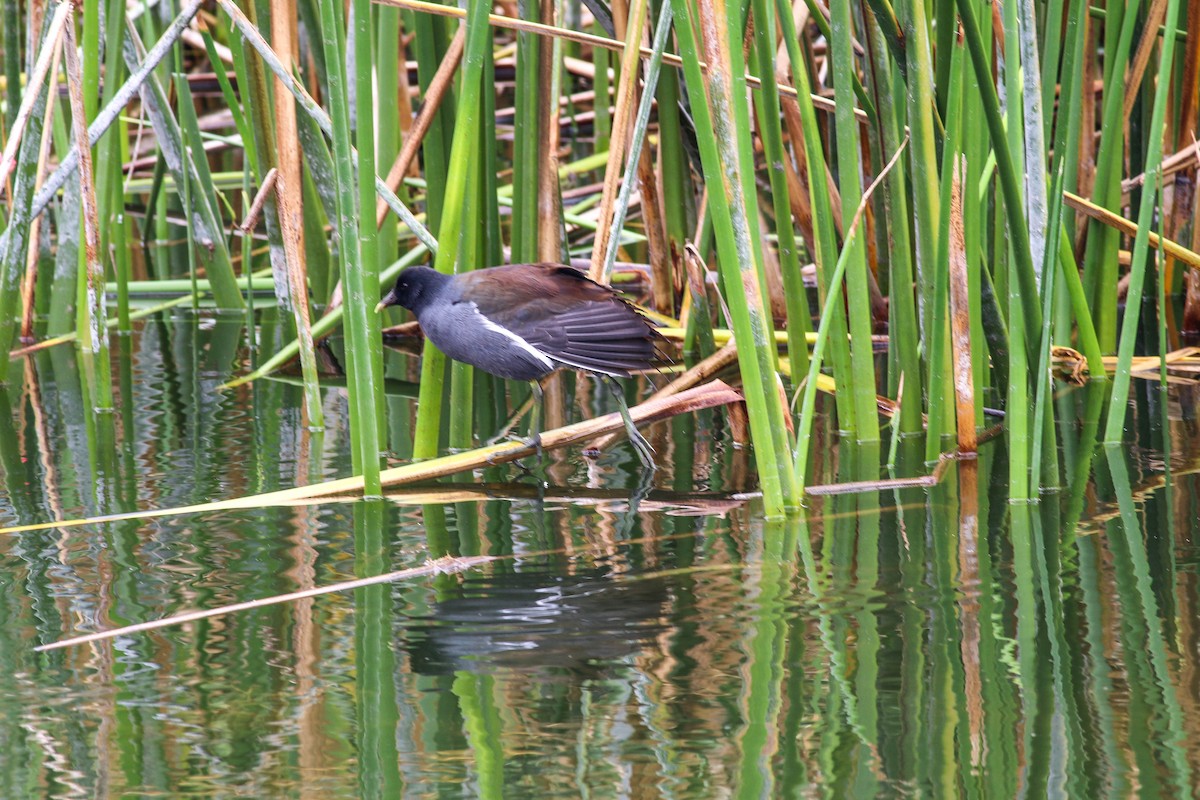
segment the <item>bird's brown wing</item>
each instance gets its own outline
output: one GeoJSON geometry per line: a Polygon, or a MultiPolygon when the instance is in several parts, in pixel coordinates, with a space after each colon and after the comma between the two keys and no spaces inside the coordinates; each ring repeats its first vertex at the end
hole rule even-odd
{"type": "Polygon", "coordinates": [[[470,296],[482,313],[522,338],[538,350],[562,364],[584,370],[624,377],[631,372],[651,368],[658,357],[657,343],[660,339],[652,324],[632,306],[621,299],[609,288],[596,283],[572,268],[559,265],[540,265],[540,271],[534,273],[525,266],[521,272],[522,280],[503,283],[502,289],[485,293],[471,291],[470,296]]]}

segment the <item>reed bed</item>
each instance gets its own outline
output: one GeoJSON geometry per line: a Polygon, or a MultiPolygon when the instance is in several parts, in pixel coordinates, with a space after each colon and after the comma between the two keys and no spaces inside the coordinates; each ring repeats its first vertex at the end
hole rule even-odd
{"type": "MultiPolygon", "coordinates": [[[[1200,212],[1194,200],[1200,47],[1194,3],[1092,4],[1079,0],[987,4],[977,0],[933,3],[651,0],[442,5],[414,0],[132,5],[88,0],[76,5],[8,1],[3,14],[5,227],[0,243],[0,347],[0,381],[31,345],[73,342],[83,355],[81,377],[99,442],[114,442],[110,337],[128,332],[139,295],[177,293],[192,307],[246,317],[255,369],[235,382],[259,379],[299,357],[310,426],[324,428],[315,348],[324,336],[342,331],[354,465],[368,496],[379,496],[381,455],[387,447],[380,319],[369,310],[400,267],[427,260],[444,273],[528,260],[575,263],[597,280],[616,282],[683,335],[673,359],[688,367],[714,354],[713,328],[729,330],[766,514],[776,517],[800,506],[813,457],[811,428],[818,387],[834,397],[820,407],[839,438],[874,448],[917,437],[930,469],[944,453],[972,454],[986,407],[1003,409],[1011,497],[1032,498],[1063,483],[1052,368],[1069,361],[1071,378],[1104,384],[1106,412],[1096,441],[1122,442],[1130,382],[1156,357],[1161,384],[1191,358],[1181,339],[1200,323],[1200,212]],[[261,352],[252,331],[268,311],[293,344],[261,352]],[[878,396],[891,400],[898,413],[880,418],[878,396]]],[[[526,397],[424,346],[418,412],[408,457],[479,446],[526,397]]],[[[562,423],[563,384],[549,381],[550,423],[562,423]]]]}
{"type": "MultiPolygon", "coordinates": [[[[1178,666],[1195,604],[1173,544],[1195,537],[1194,492],[1145,497],[1197,468],[1171,460],[1166,386],[1198,380],[1200,354],[1185,338],[1200,328],[1200,206],[1196,205],[1200,11],[1195,2],[784,0],[647,0],[440,4],[420,0],[1,3],[4,220],[0,254],[0,378],[29,395],[17,415],[0,385],[0,463],[14,499],[1,533],[22,558],[1,673],[62,683],[62,665],[122,671],[115,709],[124,781],[155,761],[163,713],[131,698],[139,676],[98,644],[29,658],[32,638],[48,649],[118,636],[146,660],[211,661],[206,618],[220,616],[219,637],[239,644],[238,676],[276,669],[263,650],[262,608],[289,603],[272,636],[295,636],[298,664],[308,670],[314,597],[353,590],[353,602],[325,598],[334,658],[353,652],[352,700],[325,704],[332,731],[352,728],[360,783],[384,798],[404,793],[396,732],[414,725],[470,766],[483,796],[501,796],[508,757],[529,747],[519,725],[550,685],[532,670],[501,692],[490,676],[459,669],[433,692],[415,681],[392,619],[426,604],[405,582],[428,576],[437,597],[459,571],[551,555],[574,569],[584,553],[641,552],[617,584],[684,575],[673,603],[707,609],[702,645],[692,651],[663,635],[651,675],[674,674],[689,690],[660,696],[649,679],[637,691],[639,714],[593,713],[655,727],[653,767],[677,778],[695,751],[690,729],[725,749],[741,795],[875,793],[884,774],[940,794],[1011,795],[1028,786],[1069,785],[1079,797],[1137,783],[1180,796],[1195,782],[1184,750],[1190,673],[1178,666]],[[672,361],[655,391],[640,377],[627,390],[638,423],[700,412],[726,419],[737,447],[717,455],[684,415],[671,419],[671,492],[587,490],[634,519],[638,503],[677,504],[706,519],[634,537],[611,521],[585,549],[570,531],[541,535],[476,502],[504,461],[531,455],[525,440],[484,444],[522,419],[531,396],[405,337],[411,358],[384,362],[381,329],[407,320],[370,311],[399,270],[424,261],[447,273],[535,260],[568,263],[624,291],[659,322],[672,361]],[[223,565],[221,592],[179,578],[193,615],[162,615],[141,597],[147,519],[239,513],[266,558],[223,565]],[[421,480],[390,499],[420,505],[429,565],[397,571],[383,502],[355,503],[332,562],[352,552],[354,581],[321,579],[309,508],[421,480]],[[139,318],[172,309],[202,317],[209,330],[183,325],[175,354],[188,372],[151,422],[134,405],[131,329],[139,318]],[[245,398],[256,463],[230,463],[216,450],[232,436],[219,390],[245,398]],[[1119,444],[1162,433],[1166,477],[1131,474],[1119,444]],[[180,450],[191,454],[188,486],[141,488],[141,475],[180,450]],[[322,471],[325,438],[348,437],[352,476],[330,481],[322,471]],[[751,624],[743,630],[711,577],[732,571],[751,624]],[[186,622],[196,626],[194,653],[143,632],[186,622]],[[304,387],[304,427],[281,414],[285,381],[304,387]],[[1059,502],[991,508],[998,483],[1018,502],[1060,487],[1059,502]],[[37,372],[54,376],[57,415],[43,414],[37,372]],[[73,608],[67,582],[93,578],[96,598],[73,608]],[[294,555],[276,559],[280,532],[295,522],[294,555]],[[88,545],[87,566],[69,563],[68,535],[88,545]],[[299,439],[287,479],[271,459],[299,439]],[[1128,397],[1144,400],[1156,389],[1126,432],[1128,397]],[[716,515],[730,512],[735,538],[716,533],[716,515]],[[732,491],[688,494],[700,479],[732,491]],[[729,685],[729,702],[711,703],[713,687],[729,685]],[[60,530],[57,549],[31,538],[60,530]],[[470,486],[432,482],[463,472],[470,486]]],[[[587,395],[592,380],[548,379],[545,447],[612,445],[623,426],[587,395]],[[593,417],[567,424],[568,407],[593,417]]],[[[538,482],[517,487],[556,504],[584,499],[538,482]]],[[[206,528],[193,539],[197,564],[211,558],[206,528]]],[[[305,685],[281,681],[270,693],[307,698],[305,685]]]]}

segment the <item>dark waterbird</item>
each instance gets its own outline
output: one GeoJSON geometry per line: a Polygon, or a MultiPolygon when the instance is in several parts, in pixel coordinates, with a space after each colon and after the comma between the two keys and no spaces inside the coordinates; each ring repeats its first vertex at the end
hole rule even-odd
{"type": "MultiPolygon", "coordinates": [[[[423,265],[402,270],[394,286],[375,309],[397,304],[413,312],[427,338],[447,356],[503,378],[530,381],[540,406],[540,378],[564,367],[596,374],[609,384],[619,402],[628,435],[646,469],[654,469],[653,452],[645,438],[636,430],[614,378],[651,368],[659,358],[658,335],[651,323],[610,288],[597,283],[571,267],[555,264],[514,264],[448,276],[423,265]]],[[[541,446],[535,424],[534,441],[541,446]]]]}

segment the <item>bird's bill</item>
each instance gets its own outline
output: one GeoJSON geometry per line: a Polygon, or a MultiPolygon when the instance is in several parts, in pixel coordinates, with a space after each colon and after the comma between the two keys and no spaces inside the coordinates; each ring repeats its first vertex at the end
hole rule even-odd
{"type": "Polygon", "coordinates": [[[377,314],[387,307],[395,304],[396,300],[394,289],[392,290],[376,305],[375,310],[377,314]]]}

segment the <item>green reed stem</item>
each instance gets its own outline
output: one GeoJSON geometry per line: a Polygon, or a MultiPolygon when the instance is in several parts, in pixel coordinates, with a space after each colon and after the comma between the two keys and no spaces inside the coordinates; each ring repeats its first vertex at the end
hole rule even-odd
{"type": "MultiPolygon", "coordinates": [[[[373,8],[377,21],[377,43],[375,57],[375,70],[378,94],[380,101],[375,111],[378,122],[377,143],[378,164],[388,168],[400,151],[400,104],[398,100],[401,84],[399,79],[400,69],[407,69],[407,65],[400,62],[400,8],[380,5],[373,8]]],[[[399,253],[397,217],[388,214],[378,229],[378,271],[394,261],[399,253]]],[[[403,195],[403,185],[400,190],[403,195]]]]}
{"type": "MultiPolygon", "coordinates": [[[[847,271],[847,303],[849,307],[851,366],[851,374],[834,375],[840,386],[854,386],[855,417],[853,426],[845,427],[859,442],[878,441],[880,437],[874,389],[876,383],[871,329],[869,283],[865,241],[859,238],[852,246],[847,271]]],[[[859,124],[850,103],[840,102],[836,110],[836,132],[839,187],[844,209],[857,207],[862,195],[861,185],[859,124]]],[[[833,0],[830,5],[833,32],[832,51],[834,88],[843,98],[849,95],[857,70],[852,40],[853,24],[849,0],[833,0]]]]}
{"type": "MultiPolygon", "coordinates": [[[[592,55],[594,67],[594,99],[593,103],[594,115],[593,130],[594,148],[597,152],[609,150],[612,119],[612,87],[614,77],[610,77],[609,70],[616,68],[614,56],[607,48],[593,48],[592,55]]],[[[597,25],[600,35],[612,35],[597,25]]]]}
{"type": "MultiPolygon", "coordinates": [[[[101,139],[97,150],[100,168],[96,176],[96,185],[100,231],[100,261],[102,268],[106,261],[105,254],[112,252],[114,256],[114,268],[127,254],[115,247],[116,228],[123,225],[122,165],[125,160],[122,156],[122,147],[126,140],[124,120],[118,120],[115,130],[109,129],[101,139]]],[[[109,0],[105,13],[105,53],[103,99],[105,106],[110,102],[119,85],[124,69],[121,53],[126,7],[122,0],[109,0]]],[[[128,294],[122,285],[129,277],[126,271],[115,269],[118,286],[118,316],[128,322],[128,294]]],[[[128,330],[127,323],[121,330],[128,330]]]]}
{"type": "MultiPolygon", "coordinates": [[[[452,95],[449,91],[441,102],[422,143],[422,159],[428,194],[425,206],[428,225],[432,230],[440,230],[442,217],[443,197],[446,187],[449,153],[454,124],[452,95]]],[[[417,63],[419,84],[423,95],[427,90],[440,65],[444,50],[438,47],[439,36],[435,27],[437,22],[431,15],[418,12],[413,15],[412,51],[417,63]]],[[[437,248],[430,248],[433,253],[437,248]]]]}
{"type": "MultiPolygon", "coordinates": [[[[1055,277],[1058,271],[1055,267],[1061,234],[1062,188],[1063,175],[1061,171],[1056,178],[1053,189],[1049,217],[1052,221],[1046,246],[1046,258],[1051,267],[1045,273],[1043,280],[1043,312],[1045,319],[1049,319],[1056,299],[1056,284],[1055,277]]],[[[1046,416],[1052,420],[1052,409],[1049,405],[1052,380],[1049,371],[1050,350],[1053,341],[1051,325],[1045,325],[1042,330],[1035,380],[1034,431],[1045,431],[1046,416]]],[[[1041,488],[1041,475],[1044,445],[1047,450],[1054,449],[1056,444],[1053,437],[1048,438],[1043,435],[1033,441],[1031,485],[1035,491],[1041,488]]]]}
{"type": "Polygon", "coordinates": [[[1028,387],[1029,347],[1027,343],[1028,329],[1038,330],[1028,325],[1027,317],[1022,311],[1021,293],[1018,280],[1013,274],[1018,268],[1011,243],[1009,249],[1009,276],[1007,282],[1008,333],[1011,347],[1009,357],[1009,383],[1006,399],[1005,428],[1008,435],[1009,451],[1009,498],[1013,501],[1028,500],[1035,496],[1031,491],[1029,470],[1030,458],[1030,430],[1028,387]]]}
{"type": "MultiPolygon", "coordinates": [[[[433,266],[440,272],[449,273],[467,268],[461,249],[460,235],[464,225],[463,208],[473,162],[478,160],[478,134],[483,72],[486,50],[492,41],[487,21],[489,7],[484,3],[472,4],[468,13],[466,41],[461,68],[461,81],[438,240],[440,247],[433,266]]],[[[419,402],[413,454],[414,459],[435,457],[438,453],[442,406],[444,400],[445,356],[426,340],[421,370],[421,396],[419,402]]]]}
{"type": "MultiPolygon", "coordinates": [[[[1161,187],[1162,137],[1159,132],[1164,130],[1166,101],[1170,92],[1175,43],[1175,31],[1179,13],[1179,0],[1169,0],[1165,18],[1166,32],[1163,39],[1158,71],[1159,80],[1155,95],[1149,131],[1149,145],[1145,163],[1146,179],[1142,187],[1138,219],[1138,228],[1133,247],[1129,283],[1118,351],[1118,359],[1113,381],[1112,399],[1103,439],[1105,443],[1117,444],[1122,441],[1130,379],[1130,371],[1141,309],[1147,263],[1149,256],[1149,230],[1154,217],[1155,201],[1161,187]]],[[[1161,315],[1166,309],[1159,309],[1161,315]]]]}
{"type": "MultiPolygon", "coordinates": [[[[910,132],[909,171],[912,177],[913,221],[916,238],[916,273],[922,341],[927,357],[934,334],[929,318],[933,300],[933,278],[936,268],[936,250],[939,219],[939,167],[934,116],[937,105],[932,79],[935,69],[929,38],[930,27],[925,2],[908,2],[903,5],[902,20],[905,37],[907,94],[907,121],[910,132]]],[[[948,62],[951,54],[947,52],[939,55],[948,62]]]]}
{"type": "Polygon", "coordinates": [[[762,140],[770,183],[780,266],[783,281],[787,313],[788,355],[794,375],[807,371],[809,354],[805,335],[812,327],[807,295],[803,282],[784,164],[789,157],[784,148],[779,94],[774,72],[775,49],[777,40],[774,10],[768,0],[752,0],[754,20],[754,65],[761,78],[761,88],[754,91],[758,112],[757,121],[762,140]]]}
{"type": "Polygon", "coordinates": [[[986,119],[994,150],[1008,224],[1008,232],[1016,261],[1015,276],[1020,288],[1018,298],[1029,330],[1040,330],[1042,323],[1038,289],[1030,249],[1029,231],[1024,218],[1024,202],[1012,155],[1007,144],[1005,124],[1000,112],[998,95],[992,81],[990,64],[970,0],[957,0],[966,40],[980,90],[986,119]]]}
{"type": "MultiPolygon", "coordinates": [[[[658,152],[661,168],[659,187],[662,198],[667,247],[673,269],[683,269],[685,243],[689,240],[689,202],[693,199],[694,189],[686,149],[682,146],[660,146],[658,152]]],[[[676,69],[667,69],[659,75],[657,93],[657,113],[660,142],[678,143],[684,141],[680,118],[680,76],[676,69]]],[[[599,88],[598,81],[594,83],[597,93],[593,106],[597,109],[599,88]]],[[[661,313],[672,313],[674,309],[660,309],[661,313]]],[[[682,303],[682,297],[676,297],[675,304],[682,303]]],[[[596,48],[597,56],[604,48],[596,48]]],[[[668,4],[671,0],[656,0],[668,4]]]]}
{"type": "MultiPolygon", "coordinates": [[[[1092,201],[1109,210],[1119,210],[1121,172],[1124,165],[1125,137],[1125,121],[1122,117],[1125,92],[1124,82],[1134,30],[1138,25],[1140,0],[1132,0],[1127,4],[1112,4],[1114,13],[1106,22],[1104,70],[1105,78],[1101,125],[1102,135],[1097,153],[1092,201]]],[[[1104,353],[1114,353],[1117,342],[1117,297],[1119,232],[1095,220],[1088,220],[1088,245],[1083,264],[1083,282],[1094,317],[1098,339],[1104,353]]]]}
{"type": "MultiPolygon", "coordinates": [[[[1045,146],[1045,123],[1040,87],[1032,84],[1040,75],[1036,22],[1031,0],[1019,0],[1016,7],[1019,14],[1018,34],[1016,44],[1020,54],[1021,72],[1026,83],[1022,88],[1023,114],[1024,167],[1028,226],[1031,236],[1031,257],[1039,284],[1044,281],[1045,261],[1054,257],[1054,251],[1046,249],[1046,241],[1049,225],[1047,206],[1047,156],[1045,146]]],[[[1015,74],[1016,70],[1005,70],[1015,74]]]]}
{"type": "Polygon", "coordinates": [[[101,21],[103,14],[101,7],[103,0],[82,0],[82,32],[79,38],[82,67],[82,82],[81,86],[84,112],[88,119],[94,119],[97,114],[100,99],[101,53],[100,41],[101,37],[101,21]]]}
{"type": "MultiPolygon", "coordinates": [[[[797,90],[796,102],[800,111],[804,153],[808,171],[808,187],[813,216],[813,229],[818,280],[818,298],[823,301],[833,286],[832,272],[839,257],[837,245],[837,227],[833,216],[831,200],[825,181],[826,163],[822,144],[823,138],[811,96],[811,89],[806,62],[801,51],[790,4],[784,0],[776,0],[776,14],[791,66],[793,82],[797,90]]],[[[850,375],[851,367],[845,308],[836,306],[831,323],[830,359],[835,374],[850,375]]],[[[855,405],[849,393],[839,392],[835,397],[840,425],[846,429],[854,425],[855,405]]]]}
{"type": "MultiPolygon", "coordinates": [[[[840,296],[842,282],[847,268],[851,246],[858,231],[860,221],[865,208],[865,198],[860,204],[846,232],[846,239],[831,276],[830,287],[823,304],[808,371],[805,381],[801,410],[796,425],[796,448],[794,466],[796,483],[801,489],[806,486],[806,482],[818,378],[826,345],[832,331],[837,309],[841,305],[840,296]]],[[[903,152],[903,148],[895,153],[865,194],[866,199],[892,167],[896,164],[903,152]]]]}
{"type": "MultiPolygon", "coordinates": [[[[922,373],[920,365],[920,333],[913,291],[913,270],[908,179],[904,171],[898,171],[887,184],[887,213],[886,236],[888,244],[889,338],[888,395],[897,397],[900,375],[904,375],[904,392],[899,398],[900,412],[893,421],[893,443],[896,433],[916,433],[922,429],[922,373]]],[[[871,48],[871,85],[879,115],[883,152],[897,152],[902,141],[901,100],[895,96],[893,86],[896,79],[884,41],[885,35],[879,23],[878,12],[866,17],[871,48]]]]}
{"type": "MultiPolygon", "coordinates": [[[[485,126],[480,123],[477,128],[477,157],[467,160],[466,188],[462,212],[463,223],[459,239],[459,253],[455,270],[462,272],[481,267],[487,263],[484,253],[486,242],[486,202],[483,192],[483,150],[494,143],[484,140],[485,126]]],[[[468,449],[473,446],[475,428],[474,421],[474,397],[475,379],[473,366],[453,360],[450,365],[450,400],[448,410],[448,444],[453,449],[468,449]]],[[[489,60],[490,50],[485,47],[484,54],[485,61],[489,60]]]]}
{"type": "MultiPolygon", "coordinates": [[[[367,319],[370,299],[366,293],[366,272],[375,273],[375,264],[365,267],[359,243],[360,217],[369,217],[373,233],[374,192],[370,204],[360,209],[355,195],[356,177],[351,150],[351,139],[345,67],[345,27],[342,23],[341,4],[332,0],[322,0],[320,4],[325,54],[328,71],[330,119],[332,123],[338,205],[338,242],[346,291],[345,302],[350,409],[353,469],[363,475],[365,496],[376,496],[380,494],[379,471],[380,443],[376,399],[380,382],[381,365],[370,339],[378,340],[377,321],[367,319]]],[[[369,183],[374,172],[363,170],[363,182],[369,183]]],[[[369,56],[365,62],[357,65],[359,70],[370,70],[369,56]]],[[[373,284],[378,291],[378,277],[373,284]]]]}
{"type": "Polygon", "coordinates": [[[372,310],[380,295],[378,231],[373,212],[376,196],[375,88],[375,69],[374,54],[375,34],[370,0],[353,0],[355,92],[355,139],[358,152],[357,176],[358,208],[359,274],[346,273],[342,276],[345,290],[344,301],[350,308],[347,324],[347,346],[365,348],[364,371],[359,370],[356,379],[367,398],[363,398],[363,411],[369,406],[374,412],[374,425],[364,429],[363,454],[377,464],[383,439],[380,431],[384,425],[382,382],[383,374],[380,316],[372,310]]]}
{"type": "Polygon", "coordinates": [[[3,0],[3,36],[4,72],[6,83],[6,94],[5,131],[11,131],[16,121],[22,95],[21,85],[22,63],[22,49],[21,34],[25,27],[21,23],[21,3],[17,0],[3,0]]]}
{"type": "MultiPolygon", "coordinates": [[[[514,104],[513,176],[511,240],[512,263],[536,262],[538,253],[538,179],[540,158],[539,127],[539,116],[544,113],[546,105],[557,102],[557,98],[543,97],[541,93],[550,87],[541,87],[539,81],[540,37],[530,32],[518,32],[516,36],[517,50],[517,69],[514,104]]],[[[540,22],[540,2],[525,2],[517,6],[524,20],[534,22],[540,22]]]]}
{"type": "Polygon", "coordinates": [[[774,368],[775,348],[764,306],[760,279],[761,269],[753,170],[749,170],[748,112],[745,106],[744,73],[729,44],[724,4],[719,0],[700,9],[708,71],[701,74],[697,39],[686,0],[674,0],[676,29],[696,125],[708,195],[709,210],[713,217],[719,261],[736,338],[739,343],[739,361],[767,517],[779,516],[797,501],[796,485],[790,467],[783,409],[774,368]]]}

